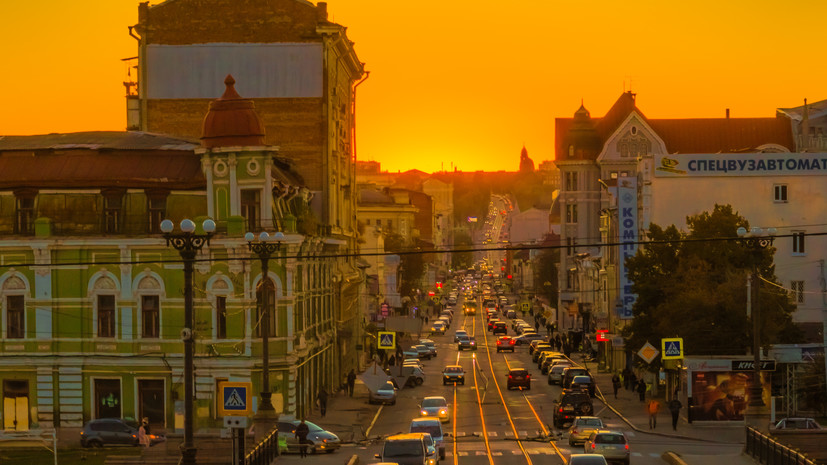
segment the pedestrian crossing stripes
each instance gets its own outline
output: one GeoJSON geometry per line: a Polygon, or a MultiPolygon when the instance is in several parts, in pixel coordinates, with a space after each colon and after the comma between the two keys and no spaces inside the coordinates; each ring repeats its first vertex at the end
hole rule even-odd
{"type": "MultiPolygon", "coordinates": [[[[556,455],[556,452],[550,448],[544,449],[526,449],[526,453],[530,455],[556,455]]],[[[487,455],[486,450],[477,450],[473,451],[457,451],[457,457],[465,457],[470,455],[483,456],[487,455]]],[[[518,449],[504,451],[498,450],[490,452],[492,456],[502,456],[507,454],[514,455],[523,455],[522,451],[518,449]]],[[[454,456],[451,451],[446,451],[446,458],[454,456]]],[[[654,455],[659,457],[659,455],[655,454],[654,455]]]]}

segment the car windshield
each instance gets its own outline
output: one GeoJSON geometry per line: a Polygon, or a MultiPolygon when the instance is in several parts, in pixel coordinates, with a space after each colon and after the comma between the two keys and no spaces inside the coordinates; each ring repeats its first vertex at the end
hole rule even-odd
{"type": "Polygon", "coordinates": [[[395,440],[393,441],[389,441],[385,443],[384,452],[383,454],[384,458],[406,456],[418,456],[423,454],[424,452],[422,448],[422,442],[418,440],[395,440]]]}
{"type": "Polygon", "coordinates": [[[468,336],[463,334],[457,336],[459,341],[461,342],[465,341],[469,341],[470,340],[468,336]]]}
{"type": "Polygon", "coordinates": [[[442,436],[441,432],[441,428],[438,424],[432,423],[428,424],[424,423],[415,423],[411,425],[410,432],[413,433],[429,433],[432,437],[437,438],[442,436]]]}
{"type": "Polygon", "coordinates": [[[438,398],[427,398],[423,400],[422,405],[423,408],[430,407],[439,407],[446,406],[447,404],[445,400],[446,399],[438,398]]]}
{"type": "Polygon", "coordinates": [[[390,390],[390,391],[394,390],[394,388],[393,384],[389,381],[388,381],[379,389],[382,390],[390,390]]]}
{"type": "Polygon", "coordinates": [[[600,419],[579,419],[578,424],[578,426],[582,426],[601,427],[604,425],[600,419]]]}
{"type": "MultiPolygon", "coordinates": [[[[324,430],[315,424],[308,421],[305,421],[305,423],[308,427],[310,432],[317,432],[324,431],[324,430]]],[[[296,422],[295,421],[294,426],[298,426],[301,422],[296,422]]]]}
{"type": "Polygon", "coordinates": [[[446,373],[462,373],[462,368],[458,366],[452,366],[450,367],[446,367],[445,370],[446,373]]]}
{"type": "Polygon", "coordinates": [[[600,456],[590,456],[573,454],[570,459],[569,465],[604,465],[607,463],[604,457],[600,456]]]}
{"type": "Polygon", "coordinates": [[[626,440],[624,436],[619,434],[600,434],[596,436],[594,443],[603,444],[625,444],[626,440]]]}

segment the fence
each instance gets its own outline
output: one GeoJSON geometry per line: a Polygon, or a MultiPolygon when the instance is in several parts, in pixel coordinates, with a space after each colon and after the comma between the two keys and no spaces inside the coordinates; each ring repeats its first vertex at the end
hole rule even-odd
{"type": "Polygon", "coordinates": [[[279,455],[279,443],[278,428],[274,428],[269,435],[265,437],[263,441],[256,445],[254,449],[247,454],[244,459],[244,465],[270,465],[275,458],[279,455]]]}
{"type": "Polygon", "coordinates": [[[782,444],[768,436],[751,427],[746,426],[746,453],[763,465],[816,465],[816,462],[810,459],[805,455],[782,444]]]}

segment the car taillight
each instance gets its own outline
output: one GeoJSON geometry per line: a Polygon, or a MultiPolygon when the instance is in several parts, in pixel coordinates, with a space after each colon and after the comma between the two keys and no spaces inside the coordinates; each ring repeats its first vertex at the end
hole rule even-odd
{"type": "Polygon", "coordinates": [[[629,450],[629,445],[627,444],[625,444],[625,450],[629,451],[627,450],[629,450]]]}
{"type": "Polygon", "coordinates": [[[526,377],[526,379],[529,379],[530,378],[530,374],[527,374],[526,377]]]}
{"type": "Polygon", "coordinates": [[[563,408],[561,407],[560,406],[559,412],[563,413],[561,412],[563,412],[563,408]]]}
{"type": "Polygon", "coordinates": [[[512,379],[512,375],[509,374],[508,377],[510,379],[512,379]]]}
{"type": "Polygon", "coordinates": [[[131,436],[134,438],[138,437],[134,434],[131,436]]]}
{"type": "Polygon", "coordinates": [[[570,431],[574,434],[576,434],[579,432],[575,429],[573,429],[570,431]]]}
{"type": "Polygon", "coordinates": [[[596,444],[594,443],[592,443],[591,446],[592,449],[596,449],[596,444]]]}

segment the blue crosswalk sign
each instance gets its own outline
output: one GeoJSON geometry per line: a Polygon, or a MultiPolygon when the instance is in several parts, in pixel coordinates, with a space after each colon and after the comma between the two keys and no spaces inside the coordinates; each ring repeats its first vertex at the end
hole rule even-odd
{"type": "Polygon", "coordinates": [[[243,382],[220,382],[219,389],[221,396],[219,410],[219,414],[223,416],[231,415],[232,416],[241,416],[250,415],[252,412],[251,397],[252,399],[252,387],[251,383],[243,382]]]}
{"type": "Polygon", "coordinates": [[[392,350],[396,348],[396,333],[392,331],[379,331],[378,334],[378,340],[377,349],[388,349],[392,350]]]}
{"type": "Polygon", "coordinates": [[[663,338],[662,341],[662,354],[661,356],[663,360],[676,359],[681,359],[684,357],[683,350],[683,342],[682,338],[663,338]]]}

